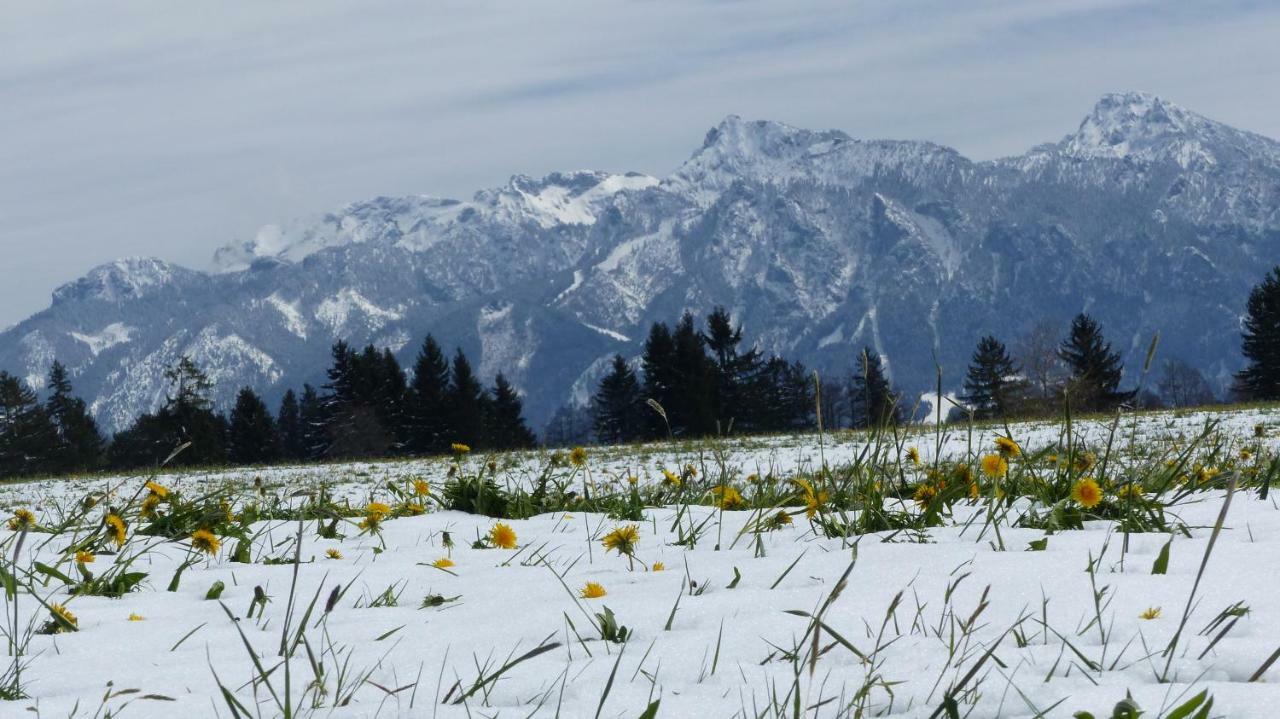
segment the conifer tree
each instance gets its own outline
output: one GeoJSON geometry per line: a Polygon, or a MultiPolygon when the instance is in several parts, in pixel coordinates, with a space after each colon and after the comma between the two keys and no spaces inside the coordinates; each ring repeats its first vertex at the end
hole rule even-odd
{"type": "Polygon", "coordinates": [[[483,446],[484,432],[484,408],[485,400],[483,387],[475,377],[470,364],[462,350],[458,348],[452,361],[451,378],[447,396],[447,404],[450,429],[453,434],[449,441],[466,444],[474,448],[483,446]]]}
{"type": "Polygon", "coordinates": [[[171,390],[166,403],[159,414],[166,432],[174,443],[172,450],[185,441],[191,445],[172,461],[178,465],[214,465],[225,463],[225,420],[214,411],[211,397],[212,385],[207,376],[189,357],[184,355],[165,374],[171,390]]]}
{"type": "Polygon", "coordinates": [[[157,412],[143,414],[127,429],[114,437],[109,450],[109,462],[116,468],[156,467],[182,446],[186,447],[169,461],[174,466],[204,466],[222,464],[226,461],[225,442],[226,420],[213,411],[210,395],[212,386],[207,377],[189,357],[183,355],[178,362],[166,369],[165,377],[169,384],[164,405],[157,412]]]}
{"type": "Polygon", "coordinates": [[[498,373],[488,401],[483,406],[485,417],[485,444],[488,448],[501,450],[522,449],[533,447],[536,442],[535,436],[527,426],[522,415],[523,405],[518,393],[502,373],[498,373]]]}
{"type": "MultiPolygon", "coordinates": [[[[389,456],[397,445],[392,428],[388,426],[388,408],[379,401],[396,382],[389,372],[385,356],[370,344],[357,353],[340,339],[331,349],[332,365],[327,371],[329,382],[324,386],[328,393],[324,399],[325,423],[328,442],[325,455],[337,457],[366,457],[389,456]]],[[[398,384],[403,384],[402,374],[398,384]]]]}
{"type": "Polygon", "coordinates": [[[610,373],[603,378],[593,399],[592,411],[595,436],[600,442],[614,444],[634,441],[642,436],[644,431],[644,418],[640,383],[634,373],[622,355],[615,355],[610,373]]]}
{"type": "Polygon", "coordinates": [[[442,453],[448,450],[453,433],[449,427],[446,399],[448,394],[450,374],[449,364],[436,340],[428,333],[415,362],[413,379],[409,389],[408,429],[408,446],[411,451],[418,454],[442,453]]]}
{"type": "Polygon", "coordinates": [[[1266,275],[1261,283],[1253,288],[1247,301],[1242,342],[1242,351],[1248,363],[1245,369],[1237,373],[1235,387],[1237,393],[1244,398],[1258,400],[1272,400],[1280,398],[1280,267],[1275,267],[1266,275]]]}
{"type": "Polygon", "coordinates": [[[289,461],[298,461],[306,458],[306,442],[300,408],[295,392],[290,388],[284,393],[276,418],[276,425],[280,441],[280,458],[289,461]]]}
{"type": "Polygon", "coordinates": [[[50,369],[48,383],[51,393],[45,404],[45,410],[54,427],[57,437],[56,447],[50,460],[50,471],[66,472],[71,471],[90,471],[99,467],[102,461],[106,443],[82,399],[73,395],[72,388],[66,368],[56,359],[50,369]]]}
{"type": "Polygon", "coordinates": [[[756,428],[763,431],[780,432],[812,427],[815,404],[811,377],[803,364],[799,362],[790,363],[778,356],[772,356],[764,363],[757,386],[759,408],[756,428]]]}
{"type": "Polygon", "coordinates": [[[760,388],[757,384],[761,370],[762,359],[759,350],[755,348],[740,353],[738,348],[742,340],[742,329],[740,325],[734,326],[728,313],[723,307],[717,306],[707,318],[707,330],[702,337],[714,363],[715,391],[714,403],[715,414],[722,431],[727,431],[731,426],[740,431],[754,431],[761,422],[758,416],[760,408],[755,400],[759,397],[760,388]]]}
{"type": "Polygon", "coordinates": [[[648,410],[644,412],[648,437],[654,439],[667,437],[669,431],[673,433],[675,426],[668,426],[672,419],[670,414],[677,404],[675,396],[677,382],[675,364],[675,344],[667,324],[655,322],[652,326],[645,343],[642,359],[642,369],[644,374],[643,399],[656,401],[668,414],[668,419],[664,420],[656,411],[648,410]]]}
{"type": "Polygon", "coordinates": [[[303,441],[303,458],[310,460],[315,460],[327,456],[329,443],[327,429],[326,411],[323,401],[313,386],[304,383],[302,396],[299,401],[299,416],[303,441]]]}
{"type": "Polygon", "coordinates": [[[853,426],[859,428],[897,423],[899,418],[898,397],[892,390],[884,371],[881,357],[869,348],[865,348],[858,354],[850,388],[850,401],[853,426]]]}
{"type": "Polygon", "coordinates": [[[1067,338],[1060,347],[1059,354],[1071,371],[1071,378],[1068,383],[1067,390],[1072,406],[1085,411],[1101,411],[1113,408],[1133,397],[1134,392],[1118,392],[1123,368],[1119,353],[1113,352],[1110,343],[1105,341],[1098,323],[1089,315],[1082,313],[1074,318],[1067,338]]]}
{"type": "Polygon", "coordinates": [[[281,446],[276,423],[262,399],[250,387],[244,387],[239,392],[229,420],[227,451],[229,461],[236,465],[253,465],[270,463],[279,459],[281,446]]]}
{"type": "Polygon", "coordinates": [[[1023,385],[1018,378],[1019,370],[1011,358],[1004,344],[991,335],[981,338],[973,355],[964,382],[965,394],[960,398],[973,409],[976,417],[983,419],[998,416],[1006,416],[1011,410],[1011,403],[1023,385]]]}
{"type": "Polygon", "coordinates": [[[47,471],[50,457],[50,448],[54,447],[57,439],[55,427],[34,393],[20,379],[0,370],[0,477],[17,476],[47,471]]]}
{"type": "Polygon", "coordinates": [[[706,353],[705,342],[701,334],[697,331],[692,313],[686,311],[677,326],[673,335],[675,347],[674,370],[675,384],[671,399],[675,406],[667,410],[679,432],[693,437],[710,436],[728,428],[717,426],[714,403],[715,391],[715,377],[714,366],[706,353]]]}
{"type": "Polygon", "coordinates": [[[383,348],[377,379],[378,383],[373,399],[380,421],[393,442],[392,449],[398,452],[406,448],[408,440],[408,390],[404,373],[398,361],[389,348],[383,348]]]}

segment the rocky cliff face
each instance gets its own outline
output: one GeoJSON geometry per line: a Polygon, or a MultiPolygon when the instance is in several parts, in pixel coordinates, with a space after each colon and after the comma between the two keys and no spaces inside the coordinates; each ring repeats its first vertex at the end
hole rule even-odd
{"type": "Polygon", "coordinates": [[[957,387],[977,337],[990,332],[1011,341],[1041,318],[1064,321],[1082,309],[1094,314],[1134,369],[1154,332],[1161,332],[1160,356],[1178,356],[1204,369],[1222,389],[1239,363],[1239,319],[1248,290],[1280,257],[1280,143],[1206,119],[1154,96],[1130,93],[1105,96],[1072,135],[1013,158],[974,163],[950,149],[924,142],[859,141],[837,131],[817,132],[730,116],[711,131],[690,159],[666,178],[584,172],[513,178],[505,187],[480,191],[469,202],[425,197],[380,198],[352,204],[317,220],[264,228],[254,239],[217,250],[213,272],[196,272],[153,259],[128,259],[105,265],[54,292],[52,307],[0,334],[0,365],[39,386],[54,356],[62,360],[106,428],[116,431],[163,399],[161,368],[187,353],[209,372],[224,403],[244,384],[273,397],[305,381],[320,383],[334,338],[389,347],[409,363],[426,332],[469,352],[486,378],[501,370],[525,393],[528,415],[537,425],[565,400],[584,400],[611,354],[637,355],[649,323],[725,304],[761,346],[830,371],[847,372],[857,347],[869,345],[887,357],[895,382],[908,391],[932,388],[935,357],[949,386],[957,387]]]}

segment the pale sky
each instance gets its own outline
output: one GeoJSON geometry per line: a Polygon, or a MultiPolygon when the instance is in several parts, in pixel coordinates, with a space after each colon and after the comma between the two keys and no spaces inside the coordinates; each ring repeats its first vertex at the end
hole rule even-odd
{"type": "Polygon", "coordinates": [[[643,0],[340,2],[329,1],[186,4],[169,2],[8,2],[0,6],[0,329],[48,306],[51,290],[100,263],[127,255],[149,255],[203,270],[219,245],[253,236],[257,229],[378,195],[429,194],[463,198],[513,175],[589,168],[666,175],[699,146],[706,131],[728,114],[845,131],[858,138],[931,139],[979,160],[1017,153],[1070,132],[1105,91],[1144,90],[1243,129],[1280,138],[1280,3],[1107,0],[859,1],[643,0]]]}

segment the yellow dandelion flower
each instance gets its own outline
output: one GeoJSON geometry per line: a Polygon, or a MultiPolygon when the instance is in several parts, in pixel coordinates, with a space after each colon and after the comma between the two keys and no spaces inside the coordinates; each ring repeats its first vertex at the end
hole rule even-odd
{"type": "Polygon", "coordinates": [[[792,516],[784,510],[780,510],[767,519],[767,527],[771,530],[776,530],[792,524],[793,522],[792,516]]]}
{"type": "Polygon", "coordinates": [[[601,540],[606,552],[612,550],[624,555],[633,555],[639,539],[638,525],[630,524],[615,528],[601,540]]]}
{"type": "Polygon", "coordinates": [[[144,621],[145,617],[136,613],[130,613],[128,617],[128,621],[133,622],[144,621]]]}
{"type": "Polygon", "coordinates": [[[918,486],[913,496],[915,503],[922,509],[926,509],[937,495],[937,489],[931,485],[925,484],[918,486]]]}
{"type": "Polygon", "coordinates": [[[636,475],[629,475],[627,478],[627,483],[632,486],[637,486],[639,479],[636,475]]]}
{"type": "Polygon", "coordinates": [[[1008,437],[999,436],[994,439],[995,447],[998,453],[1007,458],[1016,457],[1021,456],[1021,449],[1017,442],[1008,437]]]}
{"type": "Polygon", "coordinates": [[[1127,500],[1138,501],[1143,499],[1145,492],[1142,486],[1134,483],[1130,483],[1119,488],[1116,493],[1117,497],[1127,500]]]}
{"type": "Polygon", "coordinates": [[[380,520],[384,519],[391,514],[391,509],[387,504],[380,502],[370,502],[365,509],[365,513],[366,517],[373,518],[380,520]]]}
{"type": "Polygon", "coordinates": [[[167,498],[170,490],[154,481],[146,481],[145,488],[152,494],[161,499],[167,498]]]}
{"type": "Polygon", "coordinates": [[[673,488],[678,488],[681,486],[682,482],[679,476],[666,468],[662,469],[663,477],[663,484],[673,488]]]}
{"type": "Polygon", "coordinates": [[[587,461],[587,452],[582,446],[576,446],[569,452],[569,462],[576,467],[581,467],[585,465],[587,461]]]}
{"type": "Polygon", "coordinates": [[[828,499],[828,495],[826,491],[816,491],[811,483],[807,480],[798,478],[791,480],[793,484],[801,490],[803,500],[806,506],[806,515],[810,520],[819,512],[826,503],[828,499]]]}
{"type": "Polygon", "coordinates": [[[601,598],[607,595],[607,592],[603,586],[596,582],[586,582],[580,591],[579,596],[584,599],[594,599],[601,598]]]}
{"type": "Polygon", "coordinates": [[[451,448],[452,452],[457,455],[464,455],[471,452],[471,447],[462,443],[452,443],[451,448]]]}
{"type": "Polygon", "coordinates": [[[666,568],[664,562],[658,561],[653,563],[651,567],[651,571],[655,572],[664,571],[666,568]]]}
{"type": "Polygon", "coordinates": [[[13,531],[18,531],[31,528],[36,525],[36,519],[34,513],[25,508],[18,508],[7,522],[7,528],[13,531]]]}
{"type": "Polygon", "coordinates": [[[1090,452],[1086,452],[1076,457],[1075,469],[1080,472],[1088,472],[1096,463],[1097,459],[1096,454],[1090,452]]]}
{"type": "Polygon", "coordinates": [[[981,466],[982,472],[988,476],[995,478],[1003,477],[1008,471],[1008,463],[1006,459],[999,454],[989,454],[981,458],[981,466]]]}
{"type": "Polygon", "coordinates": [[[697,471],[696,467],[692,464],[686,464],[684,468],[684,475],[690,477],[697,477],[697,471]]]}
{"type": "Polygon", "coordinates": [[[1071,491],[1071,499],[1086,508],[1092,508],[1098,505],[1102,499],[1102,491],[1097,482],[1088,476],[1075,483],[1071,491]]]}
{"type": "Polygon", "coordinates": [[[513,549],[517,547],[517,536],[515,531],[508,525],[504,523],[497,523],[491,529],[489,533],[489,539],[491,544],[495,547],[503,549],[513,549]]]}
{"type": "Polygon", "coordinates": [[[108,513],[104,519],[104,526],[106,530],[107,537],[113,541],[118,546],[123,546],[126,540],[127,529],[125,523],[121,517],[114,513],[108,513]]]}
{"type": "Polygon", "coordinates": [[[441,557],[433,562],[432,566],[437,568],[444,569],[450,568],[455,566],[455,562],[447,557],[441,557]]]}
{"type": "Polygon", "coordinates": [[[425,512],[425,508],[422,504],[411,502],[405,502],[402,506],[402,510],[405,514],[417,516],[422,514],[425,512]]]}
{"type": "Polygon", "coordinates": [[[89,564],[94,562],[96,558],[92,552],[81,550],[76,552],[75,561],[81,564],[89,564]]]}
{"type": "Polygon", "coordinates": [[[912,446],[906,450],[906,457],[911,461],[913,465],[919,466],[921,463],[920,453],[916,447],[912,446]]]}
{"type": "Polygon", "coordinates": [[[1244,461],[1247,461],[1251,459],[1253,455],[1252,451],[1248,448],[1242,448],[1239,453],[1240,459],[1244,461]]]}
{"type": "Polygon", "coordinates": [[[744,499],[736,488],[727,485],[725,486],[715,487],[711,491],[717,498],[717,505],[722,509],[729,510],[741,507],[744,503],[744,499]]]}
{"type": "Polygon", "coordinates": [[[429,495],[430,491],[430,485],[426,480],[420,479],[415,479],[412,484],[414,493],[418,496],[423,497],[429,495]]]}
{"type": "Polygon", "coordinates": [[[1153,620],[1159,618],[1161,615],[1161,607],[1150,607],[1139,615],[1139,618],[1143,620],[1153,620]]]}
{"type": "Polygon", "coordinates": [[[326,550],[326,557],[330,559],[339,560],[343,559],[343,556],[339,549],[335,548],[330,548],[326,550]]]}
{"type": "Polygon", "coordinates": [[[190,538],[192,548],[209,555],[214,555],[219,551],[221,544],[217,536],[210,531],[206,529],[201,528],[192,533],[190,538]]]}
{"type": "Polygon", "coordinates": [[[145,497],[141,505],[140,513],[143,518],[149,518],[153,516],[161,501],[161,497],[155,493],[151,493],[145,497]]]}
{"type": "Polygon", "coordinates": [[[55,603],[48,606],[51,615],[53,618],[52,624],[54,624],[53,633],[61,633],[71,631],[76,631],[78,628],[78,618],[63,605],[55,603]]]}

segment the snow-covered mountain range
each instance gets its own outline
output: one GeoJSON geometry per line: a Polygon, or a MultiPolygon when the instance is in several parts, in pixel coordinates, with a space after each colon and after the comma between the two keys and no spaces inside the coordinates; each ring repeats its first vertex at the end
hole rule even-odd
{"type": "Polygon", "coordinates": [[[1217,123],[1149,94],[1127,93],[1103,97],[1073,134],[1015,157],[977,163],[928,141],[860,141],[838,131],[813,131],[730,116],[710,131],[690,159],[665,178],[584,171],[513,179],[504,187],[479,191],[469,202],[413,195],[356,202],[315,220],[264,228],[253,239],[217,250],[212,271],[194,271],[154,259],[126,259],[98,267],[54,292],[52,306],[0,334],[0,366],[38,386],[55,356],[65,363],[106,429],[116,431],[163,400],[162,368],[186,353],[208,371],[224,404],[245,384],[273,397],[305,381],[320,384],[334,338],[389,347],[408,365],[427,331],[470,354],[485,379],[502,370],[525,394],[527,414],[536,427],[564,401],[584,401],[612,353],[637,356],[650,323],[724,304],[762,347],[843,375],[862,344],[882,352],[900,388],[923,391],[933,386],[935,358],[953,389],[980,334],[993,333],[1010,342],[1041,318],[1064,321],[1083,309],[1095,315],[1134,371],[1155,331],[1161,334],[1159,356],[1185,358],[1223,388],[1238,365],[1240,318],[1248,291],[1280,258],[1280,142],[1217,123]]]}

